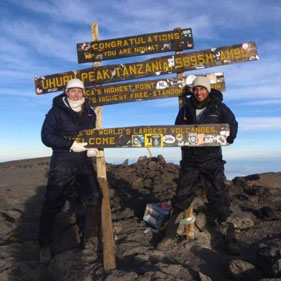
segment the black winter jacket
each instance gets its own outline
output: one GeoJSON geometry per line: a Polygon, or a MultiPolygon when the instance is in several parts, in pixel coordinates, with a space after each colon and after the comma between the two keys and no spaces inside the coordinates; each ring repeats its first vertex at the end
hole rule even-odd
{"type": "MultiPolygon", "coordinates": [[[[199,122],[197,121],[196,116],[196,109],[193,104],[192,97],[188,98],[185,106],[181,108],[178,114],[176,119],[175,124],[179,125],[188,124],[209,124],[228,123],[230,127],[230,135],[228,139],[231,144],[236,137],[238,126],[238,124],[232,111],[222,102],[223,98],[222,93],[216,90],[212,89],[210,95],[211,100],[206,109],[203,111],[199,122]]],[[[203,162],[214,158],[218,158],[222,159],[221,147],[190,147],[186,146],[182,148],[182,160],[181,164],[193,162],[203,162]]]]}
{"type": "Polygon", "coordinates": [[[92,108],[85,102],[82,118],[79,117],[78,113],[73,111],[70,107],[67,107],[63,100],[68,97],[63,93],[53,99],[53,105],[46,117],[42,127],[41,134],[42,142],[47,146],[52,148],[53,152],[51,160],[54,163],[66,165],[72,165],[87,164],[91,163],[91,158],[87,157],[86,152],[74,152],[70,151],[73,141],[68,139],[68,137],[73,137],[77,135],[80,130],[95,128],[96,116],[92,108]]]}

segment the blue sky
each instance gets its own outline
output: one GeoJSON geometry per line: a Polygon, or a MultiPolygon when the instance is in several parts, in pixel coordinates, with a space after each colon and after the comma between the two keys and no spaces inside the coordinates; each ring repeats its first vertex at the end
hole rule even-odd
{"type": "MultiPolygon", "coordinates": [[[[244,63],[187,72],[185,74],[224,72],[227,90],[224,94],[224,101],[234,112],[239,123],[239,134],[234,144],[223,148],[226,165],[226,174],[228,178],[262,172],[281,171],[281,54],[280,50],[281,42],[281,2],[270,0],[238,0],[218,1],[196,0],[192,1],[182,0],[175,1],[169,0],[122,0],[118,1],[100,0],[7,0],[0,3],[0,70],[1,74],[0,85],[0,162],[21,159],[50,156],[52,151],[41,143],[40,132],[45,115],[51,106],[52,100],[58,93],[36,96],[34,89],[34,77],[90,67],[91,63],[77,64],[76,43],[91,41],[90,22],[98,22],[100,39],[106,39],[171,30],[177,27],[192,28],[195,48],[186,52],[237,44],[252,41],[256,42],[260,60],[244,63]]],[[[103,127],[137,126],[142,125],[173,125],[178,109],[178,103],[176,98],[105,106],[103,110],[103,127]]],[[[128,158],[132,164],[140,155],[149,156],[147,149],[105,149],[106,161],[110,163],[121,163],[128,158]]],[[[162,154],[166,160],[176,163],[180,160],[180,148],[167,148],[165,149],[151,149],[154,156],[162,154]]],[[[153,56],[140,56],[121,60],[123,63],[144,60],[153,56]]],[[[103,65],[120,63],[120,60],[103,61],[103,65]]]]}

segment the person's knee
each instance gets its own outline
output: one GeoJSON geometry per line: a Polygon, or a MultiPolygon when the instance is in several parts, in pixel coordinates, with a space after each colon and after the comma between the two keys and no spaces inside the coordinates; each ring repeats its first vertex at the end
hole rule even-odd
{"type": "Polygon", "coordinates": [[[59,212],[60,212],[64,205],[66,200],[47,200],[43,202],[43,205],[41,210],[41,214],[44,215],[55,215],[59,212]]]}

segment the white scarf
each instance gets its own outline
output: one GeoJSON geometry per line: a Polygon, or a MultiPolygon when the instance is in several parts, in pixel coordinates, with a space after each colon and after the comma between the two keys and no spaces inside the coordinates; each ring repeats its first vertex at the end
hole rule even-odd
{"type": "MultiPolygon", "coordinates": [[[[69,104],[72,110],[76,112],[79,112],[81,109],[82,104],[84,104],[85,100],[84,96],[83,98],[77,101],[69,100],[71,99],[67,98],[69,104]]],[[[63,100],[66,105],[68,106],[67,101],[66,103],[65,99],[63,100]]]]}

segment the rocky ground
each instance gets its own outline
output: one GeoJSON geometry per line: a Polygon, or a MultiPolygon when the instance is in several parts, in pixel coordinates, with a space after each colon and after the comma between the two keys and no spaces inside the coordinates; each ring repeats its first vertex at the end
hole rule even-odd
{"type": "Polygon", "coordinates": [[[172,247],[165,251],[157,250],[156,245],[163,234],[153,232],[142,219],[146,204],[170,200],[175,191],[179,167],[166,161],[160,156],[151,158],[141,157],[135,164],[129,165],[127,160],[121,165],[107,164],[107,174],[109,183],[116,252],[117,269],[104,273],[102,262],[102,251],[93,254],[89,249],[81,250],[78,224],[79,216],[83,216],[83,210],[78,210],[73,198],[57,217],[53,249],[54,257],[49,265],[41,265],[38,260],[38,247],[37,242],[38,222],[47,179],[46,177],[49,165],[49,158],[42,158],[0,163],[0,281],[63,281],[86,280],[126,281],[137,280],[143,281],[178,280],[222,281],[235,280],[255,281],[262,280],[281,280],[281,173],[265,173],[236,178],[232,181],[227,181],[233,214],[231,218],[236,228],[238,243],[241,250],[241,256],[230,256],[225,253],[221,239],[209,223],[204,193],[199,192],[194,204],[196,216],[194,241],[188,241],[181,236],[172,247]]]}

